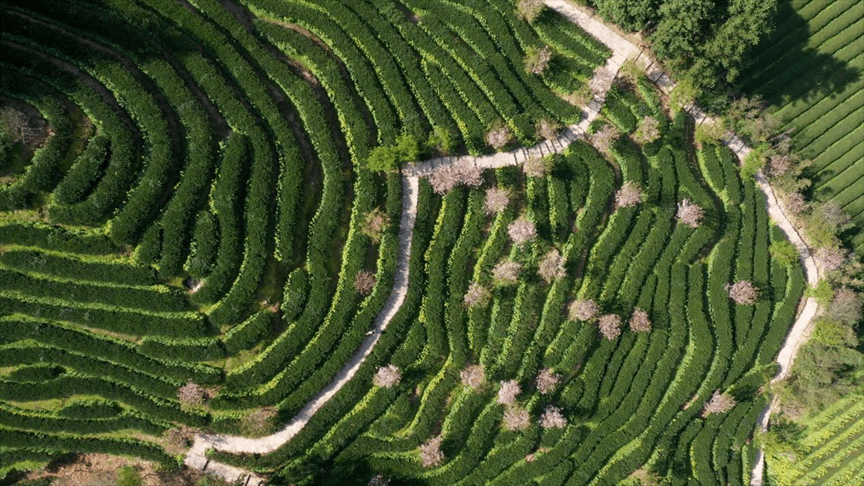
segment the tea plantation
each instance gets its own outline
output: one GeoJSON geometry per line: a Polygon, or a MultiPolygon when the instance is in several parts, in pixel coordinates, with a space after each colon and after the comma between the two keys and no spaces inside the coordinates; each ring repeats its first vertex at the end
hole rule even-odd
{"type": "Polygon", "coordinates": [[[744,70],[738,84],[741,90],[750,94],[758,94],[777,109],[776,113],[782,122],[781,131],[791,131],[795,149],[813,162],[808,174],[813,178],[812,194],[818,200],[834,202],[851,216],[856,226],[849,238],[850,246],[860,254],[864,253],[864,159],[864,41],[861,35],[864,30],[864,4],[854,1],[792,0],[779,3],[775,29],[752,53],[750,68],[744,70]]]}
{"type": "MultiPolygon", "coordinates": [[[[589,82],[612,51],[550,8],[529,24],[508,0],[49,0],[0,3],[0,104],[30,115],[39,132],[28,142],[10,142],[0,150],[0,474],[9,481],[76,453],[104,452],[181,468],[195,433],[258,437],[281,430],[332,381],[346,380],[291,438],[265,453],[210,450],[209,461],[253,471],[273,484],[569,485],[636,483],[656,475],[671,484],[748,484],[755,453],[754,428],[769,398],[761,389],[776,373],[775,357],[796,315],[805,284],[801,266],[768,252],[785,234],[769,222],[765,198],[752,179],[739,177],[735,155],[723,145],[693,144],[694,123],[642,74],[621,75],[609,90],[591,133],[539,162],[470,173],[444,189],[435,174],[421,178],[415,194],[399,170],[369,171],[369,161],[384,154],[404,163],[453,155],[489,153],[490,129],[510,136],[504,150],[534,145],[551,131],[583,120],[589,82]],[[384,331],[376,335],[376,319],[400,284],[406,292],[384,331]],[[730,299],[730,285],[751,281],[759,296],[740,305],[730,299]],[[545,53],[551,57],[539,74],[526,69],[525,57],[545,53]],[[406,282],[400,282],[400,239],[410,243],[406,282]],[[377,338],[369,355],[357,362],[355,353],[371,334],[377,338]],[[409,241],[399,236],[408,216],[414,219],[409,241]],[[416,213],[406,213],[408,195],[416,201],[416,213]],[[687,206],[697,207],[698,217],[681,216],[687,206]]],[[[860,441],[860,413],[854,424],[844,419],[832,441],[860,441]]]]}

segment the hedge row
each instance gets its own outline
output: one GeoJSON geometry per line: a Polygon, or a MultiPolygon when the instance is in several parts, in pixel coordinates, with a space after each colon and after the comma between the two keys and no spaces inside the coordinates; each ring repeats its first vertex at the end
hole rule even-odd
{"type": "Polygon", "coordinates": [[[102,174],[110,154],[111,138],[107,135],[100,133],[89,140],[85,149],[76,159],[52,193],[52,202],[65,205],[77,203],[84,199],[102,174]]]}
{"type": "Polygon", "coordinates": [[[23,341],[29,339],[86,356],[102,359],[154,377],[167,378],[179,383],[191,380],[201,384],[215,384],[221,380],[221,370],[213,367],[174,362],[167,362],[145,356],[139,353],[133,344],[114,338],[99,335],[64,324],[40,320],[10,317],[2,317],[0,323],[1,335],[9,341],[23,341]]]}
{"type": "Polygon", "coordinates": [[[35,298],[49,298],[53,300],[72,301],[78,304],[102,304],[109,307],[136,309],[155,314],[160,313],[183,312],[190,309],[182,293],[175,288],[164,286],[134,287],[111,284],[98,284],[80,283],[70,280],[61,280],[51,276],[38,277],[12,270],[0,268],[0,291],[14,292],[35,298]]]}
{"type": "Polygon", "coordinates": [[[129,412],[111,418],[99,419],[68,418],[58,417],[45,413],[38,413],[21,409],[15,410],[7,406],[0,406],[0,426],[43,432],[59,432],[86,435],[127,430],[139,431],[149,435],[159,435],[168,427],[156,423],[140,414],[129,412]]]}
{"type": "Polygon", "coordinates": [[[103,438],[90,438],[64,434],[60,435],[25,432],[6,429],[0,436],[0,446],[18,449],[22,448],[35,449],[52,453],[60,452],[67,453],[103,453],[116,455],[137,457],[167,465],[175,465],[177,461],[155,444],[131,439],[103,438]]]}
{"type": "Polygon", "coordinates": [[[132,387],[102,378],[90,377],[68,373],[49,382],[23,384],[0,380],[0,399],[14,401],[34,401],[68,397],[71,390],[80,395],[95,395],[124,403],[142,413],[163,421],[177,422],[199,427],[207,424],[209,417],[201,412],[191,412],[182,410],[177,402],[170,402],[153,397],[132,387]]]}
{"type": "Polygon", "coordinates": [[[156,283],[156,275],[152,268],[118,260],[98,259],[82,257],[71,254],[20,248],[9,248],[0,255],[0,262],[4,267],[28,274],[38,274],[65,279],[73,279],[86,282],[105,283],[124,285],[152,285],[156,283]]]}

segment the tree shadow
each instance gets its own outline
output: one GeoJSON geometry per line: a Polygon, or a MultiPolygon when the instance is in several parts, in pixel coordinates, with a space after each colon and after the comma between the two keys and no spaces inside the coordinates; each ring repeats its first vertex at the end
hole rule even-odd
{"type": "MultiPolygon", "coordinates": [[[[760,95],[771,105],[779,106],[796,101],[812,102],[825,96],[834,97],[847,86],[861,77],[861,72],[829,54],[822,53],[808,46],[808,42],[816,32],[812,32],[807,20],[794,10],[790,0],[780,1],[774,16],[774,30],[749,52],[748,58],[753,61],[744,67],[736,85],[736,90],[752,95],[760,95]]],[[[844,31],[855,28],[851,24],[844,31]]],[[[854,2],[849,2],[849,8],[853,7],[854,2]]],[[[856,35],[850,41],[855,41],[856,35]]]]}

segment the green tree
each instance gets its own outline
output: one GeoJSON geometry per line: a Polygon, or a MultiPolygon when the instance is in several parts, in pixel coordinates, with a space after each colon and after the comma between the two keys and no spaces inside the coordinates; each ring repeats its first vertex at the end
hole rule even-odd
{"type": "Polygon", "coordinates": [[[134,468],[130,466],[124,466],[118,470],[116,484],[116,486],[141,486],[144,484],[140,473],[134,468]]]}
{"type": "Polygon", "coordinates": [[[391,146],[384,145],[375,148],[371,151],[367,161],[367,169],[374,171],[381,171],[383,172],[390,171],[396,168],[398,164],[397,155],[397,151],[391,146]]]}

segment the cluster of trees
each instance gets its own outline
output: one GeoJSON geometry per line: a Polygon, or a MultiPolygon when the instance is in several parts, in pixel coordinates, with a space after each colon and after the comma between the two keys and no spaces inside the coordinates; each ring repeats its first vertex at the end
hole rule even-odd
{"type": "Polygon", "coordinates": [[[711,88],[734,81],[740,73],[749,50],[772,30],[771,18],[777,6],[777,0],[735,0],[727,2],[717,2],[710,0],[589,0],[601,16],[629,31],[642,31],[646,33],[652,49],[665,63],[676,78],[689,78],[697,86],[711,88]]]}

